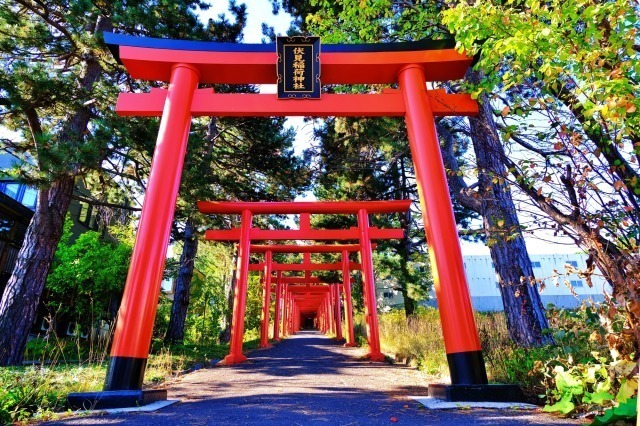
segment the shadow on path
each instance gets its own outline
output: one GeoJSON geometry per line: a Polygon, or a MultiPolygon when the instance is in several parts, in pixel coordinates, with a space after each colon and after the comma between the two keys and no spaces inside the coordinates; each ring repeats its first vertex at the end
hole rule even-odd
{"type": "Polygon", "coordinates": [[[180,403],[155,412],[70,419],[48,424],[65,425],[98,424],[113,425],[248,425],[387,425],[396,423],[410,425],[448,424],[452,425],[577,424],[573,421],[567,421],[529,412],[482,410],[433,411],[422,409],[418,404],[405,396],[426,393],[427,376],[415,370],[383,363],[371,363],[358,357],[363,351],[352,348],[345,348],[316,331],[303,331],[267,349],[251,352],[246,363],[230,366],[217,366],[190,374],[169,386],[169,399],[180,399],[180,403]]]}

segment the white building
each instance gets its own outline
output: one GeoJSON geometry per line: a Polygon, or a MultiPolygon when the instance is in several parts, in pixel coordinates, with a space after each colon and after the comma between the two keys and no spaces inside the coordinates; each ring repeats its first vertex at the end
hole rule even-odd
{"type": "MultiPolygon", "coordinates": [[[[535,277],[544,280],[544,288],[541,292],[541,298],[543,307],[552,304],[558,307],[578,307],[584,300],[603,301],[603,291],[611,292],[610,287],[598,272],[592,276],[593,287],[589,287],[586,280],[571,272],[573,267],[579,270],[585,270],[587,256],[583,254],[544,254],[530,256],[535,277]]],[[[463,257],[464,266],[474,309],[478,311],[502,311],[503,307],[499,286],[493,263],[489,255],[468,255],[463,257]]],[[[400,292],[387,288],[378,288],[378,299],[382,306],[402,306],[402,296],[400,292]]],[[[431,300],[425,303],[432,306],[438,305],[433,291],[431,291],[431,300]]]]}

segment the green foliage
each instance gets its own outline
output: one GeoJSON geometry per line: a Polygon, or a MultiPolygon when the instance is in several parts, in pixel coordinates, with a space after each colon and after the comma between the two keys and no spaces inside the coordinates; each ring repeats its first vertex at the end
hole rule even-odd
{"type": "MultiPolygon", "coordinates": [[[[106,363],[84,363],[84,357],[78,365],[58,363],[48,367],[41,366],[6,368],[0,368],[0,424],[25,421],[53,419],[66,409],[66,397],[68,393],[97,391],[102,388],[106,371],[106,363]]],[[[185,344],[166,346],[158,339],[153,342],[144,379],[144,386],[155,385],[175,376],[179,372],[187,370],[197,364],[203,365],[212,360],[223,358],[228,352],[228,345],[204,344],[185,344]]],[[[39,350],[43,354],[42,359],[59,359],[55,354],[56,348],[41,339],[30,343],[30,350],[39,350]]],[[[65,346],[63,350],[71,353],[86,353],[85,348],[71,348],[73,342],[63,340],[65,346]]],[[[255,349],[258,344],[258,339],[245,342],[245,349],[255,349]]]]}
{"type": "Polygon", "coordinates": [[[55,411],[59,411],[65,407],[67,394],[73,392],[84,392],[100,390],[103,384],[106,368],[99,366],[65,366],[48,368],[34,367],[12,368],[0,368],[0,423],[6,424],[34,419],[45,420],[53,417],[55,411]]]}
{"type": "Polygon", "coordinates": [[[618,406],[607,409],[602,416],[596,416],[594,420],[589,426],[596,426],[616,424],[620,421],[632,421],[636,419],[638,414],[638,400],[637,402],[638,397],[637,397],[627,399],[626,401],[620,403],[618,406]]]}
{"type": "Polygon", "coordinates": [[[54,1],[34,2],[19,0],[13,2],[2,2],[0,6],[0,51],[3,59],[0,66],[1,108],[3,125],[21,134],[19,140],[2,139],[2,147],[28,160],[13,171],[17,178],[44,186],[61,175],[77,175],[101,168],[103,159],[124,146],[137,146],[144,142],[130,137],[129,130],[123,126],[123,119],[116,117],[113,107],[120,83],[125,83],[125,77],[102,41],[102,31],[114,30],[118,32],[156,37],[204,38],[205,34],[194,12],[197,7],[208,8],[201,1],[145,2],[127,2],[119,1],[100,3],[84,1],[71,2],[54,1]]]}
{"type": "Polygon", "coordinates": [[[195,262],[194,276],[191,285],[191,292],[189,308],[185,328],[185,341],[201,344],[210,342],[215,343],[221,330],[222,322],[228,308],[227,303],[227,291],[233,271],[233,254],[229,249],[228,245],[217,243],[212,244],[201,242],[195,262]]]}
{"type": "Polygon", "coordinates": [[[107,241],[98,232],[90,231],[81,234],[75,241],[71,242],[71,221],[67,220],[64,233],[58,247],[54,261],[46,282],[46,288],[49,297],[48,306],[54,314],[68,314],[85,329],[103,319],[109,321],[109,305],[114,297],[119,298],[125,282],[132,250],[130,244],[107,241]]]}
{"type": "MultiPolygon", "coordinates": [[[[476,319],[490,382],[499,383],[516,383],[521,385],[527,401],[540,404],[542,398],[546,400],[545,411],[566,414],[581,412],[605,411],[605,419],[623,419],[615,416],[632,415],[632,401],[636,401],[638,382],[635,362],[613,357],[609,351],[604,340],[606,332],[600,325],[599,306],[584,306],[578,310],[548,309],[551,329],[546,331],[553,334],[557,344],[534,348],[519,348],[509,338],[504,313],[476,313],[476,319]]],[[[380,334],[382,350],[395,355],[395,361],[413,365],[431,374],[446,376],[448,371],[440,330],[440,322],[437,310],[421,307],[408,323],[401,309],[379,314],[380,334]]],[[[361,344],[366,344],[362,316],[356,316],[356,330],[361,344]]]]}

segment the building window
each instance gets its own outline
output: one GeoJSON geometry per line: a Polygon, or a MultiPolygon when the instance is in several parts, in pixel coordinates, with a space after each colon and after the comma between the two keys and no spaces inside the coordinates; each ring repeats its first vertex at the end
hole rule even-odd
{"type": "Polygon", "coordinates": [[[31,209],[35,209],[37,200],[37,192],[36,188],[26,187],[24,191],[24,194],[22,198],[22,204],[31,209]]]}
{"type": "Polygon", "coordinates": [[[537,261],[532,261],[531,263],[533,268],[540,268],[541,266],[541,262],[537,261]]]}
{"type": "Polygon", "coordinates": [[[500,289],[500,283],[496,281],[496,283],[495,284],[497,289],[500,289]]]}
{"type": "Polygon", "coordinates": [[[89,204],[84,202],[79,202],[80,208],[78,216],[78,222],[82,224],[91,229],[96,230],[98,229],[98,225],[97,218],[93,210],[93,206],[89,204]]]}
{"type": "Polygon", "coordinates": [[[572,287],[576,288],[583,287],[583,282],[580,280],[571,280],[570,283],[572,287]]]}
{"type": "Polygon", "coordinates": [[[573,260],[569,260],[565,263],[567,264],[574,267],[578,267],[578,265],[577,261],[573,260]]]}
{"type": "Polygon", "coordinates": [[[386,298],[392,298],[394,297],[394,293],[390,291],[387,291],[383,292],[383,297],[386,298]]]}
{"type": "Polygon", "coordinates": [[[491,267],[495,269],[495,266],[493,260],[491,263],[491,267]]]}
{"type": "Polygon", "coordinates": [[[35,208],[37,197],[37,190],[26,185],[15,182],[0,182],[0,191],[8,196],[21,203],[25,206],[33,210],[35,208]]]}

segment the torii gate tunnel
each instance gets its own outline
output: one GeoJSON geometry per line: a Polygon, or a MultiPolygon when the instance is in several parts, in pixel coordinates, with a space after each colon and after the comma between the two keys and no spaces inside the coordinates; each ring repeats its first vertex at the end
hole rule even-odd
{"type": "MultiPolygon", "coordinates": [[[[362,262],[363,288],[367,336],[369,344],[368,358],[374,361],[382,361],[386,358],[380,350],[372,253],[372,240],[403,238],[403,229],[381,229],[369,226],[369,213],[386,213],[407,212],[411,204],[410,200],[377,201],[341,202],[337,201],[307,202],[197,202],[200,212],[208,214],[242,214],[241,227],[229,230],[207,230],[205,239],[219,241],[238,241],[238,262],[231,334],[230,354],[223,360],[227,365],[247,360],[242,351],[244,317],[248,277],[248,272],[253,269],[249,263],[251,241],[256,240],[357,240],[362,262]],[[251,227],[253,214],[300,214],[300,226],[299,230],[263,230],[251,227]],[[347,229],[311,229],[311,213],[351,214],[357,215],[358,227],[347,229]]],[[[312,264],[309,257],[312,251],[329,251],[329,247],[314,249],[311,244],[306,250],[296,249],[290,246],[289,250],[304,251],[305,258],[302,264],[273,265],[271,258],[273,251],[265,250],[265,289],[262,315],[261,346],[267,347],[266,324],[268,320],[270,281],[272,270],[297,270],[305,272],[304,280],[311,280],[311,270],[342,270],[346,282],[348,282],[349,270],[361,266],[349,263],[344,246],[336,246],[343,255],[343,264],[312,264]]],[[[288,335],[298,328],[297,319],[299,306],[293,293],[285,287],[282,291],[285,302],[285,325],[283,331],[288,335]]],[[[331,330],[341,334],[337,328],[335,319],[339,314],[338,295],[334,286],[328,296],[325,306],[335,310],[334,314],[320,315],[328,320],[331,330]]],[[[276,289],[277,300],[282,294],[276,289]]],[[[346,287],[351,303],[348,283],[346,287]]],[[[314,288],[314,292],[327,290],[314,288]]],[[[307,308],[314,307],[307,304],[307,308]]]]}
{"type": "MultiPolygon", "coordinates": [[[[466,281],[456,227],[434,122],[434,116],[477,114],[477,104],[466,94],[448,94],[441,90],[427,90],[425,82],[462,79],[473,59],[456,51],[452,40],[360,45],[323,45],[321,55],[323,84],[398,84],[399,90],[388,89],[379,94],[324,94],[317,100],[279,100],[273,94],[215,94],[212,89],[199,89],[198,84],[275,84],[277,56],[274,45],[233,44],[151,39],[105,33],[105,40],[117,60],[126,67],[132,78],[168,82],[168,89],[156,89],[148,93],[121,93],[115,110],[122,116],[161,116],[160,127],[131,263],[117,323],[104,390],[140,390],[150,344],[167,249],[192,116],[405,116],[428,244],[451,379],[453,385],[480,385],[488,383],[466,281]]],[[[252,213],[248,210],[242,210],[243,217],[252,213]]]]}

